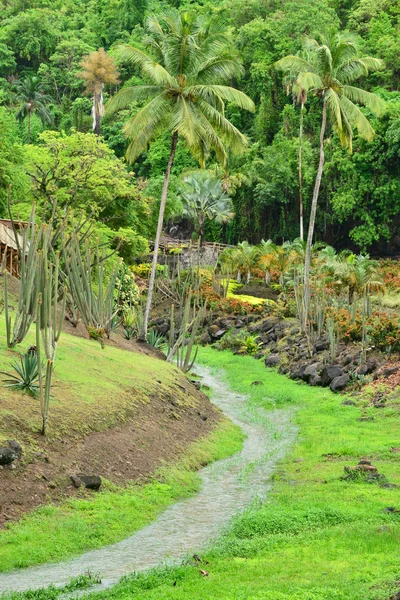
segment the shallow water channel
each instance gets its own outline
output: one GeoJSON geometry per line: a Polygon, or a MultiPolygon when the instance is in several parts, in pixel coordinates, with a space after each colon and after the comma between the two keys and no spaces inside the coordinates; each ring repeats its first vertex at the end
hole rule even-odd
{"type": "MultiPolygon", "coordinates": [[[[64,585],[73,577],[89,571],[100,575],[102,582],[96,589],[112,586],[124,575],[158,566],[179,562],[188,555],[203,550],[229,524],[233,516],[244,509],[257,497],[264,497],[270,488],[270,477],[277,463],[285,454],[295,435],[295,429],[291,422],[292,411],[287,409],[266,411],[249,408],[247,398],[232,391],[221,375],[214,374],[206,367],[196,366],[196,372],[202,377],[202,381],[212,389],[212,402],[241,427],[247,437],[241,452],[229,458],[218,461],[200,471],[202,482],[201,490],[193,497],[176,503],[165,510],[153,523],[120,542],[97,550],[87,552],[77,558],[57,564],[53,563],[0,575],[0,593],[10,590],[20,591],[45,587],[51,584],[58,586],[64,585]]],[[[267,394],[268,387],[266,383],[265,388],[267,394]]]]}

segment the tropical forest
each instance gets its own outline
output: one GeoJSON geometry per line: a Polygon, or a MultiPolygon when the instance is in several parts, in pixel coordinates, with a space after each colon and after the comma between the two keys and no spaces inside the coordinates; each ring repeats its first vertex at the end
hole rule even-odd
{"type": "Polygon", "coordinates": [[[400,600],[400,3],[395,0],[0,0],[0,600],[400,600]]]}

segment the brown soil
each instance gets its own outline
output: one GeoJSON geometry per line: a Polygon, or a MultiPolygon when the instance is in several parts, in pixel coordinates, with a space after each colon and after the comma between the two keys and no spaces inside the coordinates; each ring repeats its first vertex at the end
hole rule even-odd
{"type": "Polygon", "coordinates": [[[133,422],[98,433],[94,432],[79,439],[66,437],[62,440],[48,441],[38,435],[35,440],[37,450],[29,459],[23,458],[15,463],[15,468],[0,467],[0,526],[17,519],[24,513],[44,504],[59,502],[70,496],[85,496],[89,492],[74,488],[69,478],[76,473],[96,474],[122,486],[133,480],[143,479],[164,463],[173,461],[180,457],[192,442],[207,434],[222,417],[213,404],[188,381],[186,393],[190,394],[193,406],[180,406],[172,397],[168,399],[153,397],[149,404],[136,409],[133,422]]]}

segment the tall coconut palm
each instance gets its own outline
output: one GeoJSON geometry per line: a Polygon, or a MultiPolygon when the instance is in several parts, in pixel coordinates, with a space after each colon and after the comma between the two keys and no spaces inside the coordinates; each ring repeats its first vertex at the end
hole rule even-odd
{"type": "Polygon", "coordinates": [[[22,122],[27,118],[28,122],[27,140],[29,145],[31,140],[31,120],[32,114],[37,114],[42,122],[43,125],[51,123],[52,117],[47,105],[52,102],[52,98],[44,92],[43,84],[37,76],[31,76],[15,82],[14,87],[16,94],[15,99],[17,106],[16,119],[22,122]]]}
{"type": "Polygon", "coordinates": [[[183,181],[183,187],[181,195],[184,202],[184,211],[187,217],[192,220],[199,235],[200,242],[200,246],[202,246],[204,235],[204,226],[207,221],[214,221],[218,223],[226,223],[234,217],[232,198],[224,191],[221,180],[205,171],[199,171],[186,177],[183,181]]]}
{"type": "Polygon", "coordinates": [[[115,84],[119,84],[119,74],[115,62],[112,57],[108,56],[104,49],[100,48],[99,50],[91,53],[84,57],[81,63],[83,70],[77,76],[84,80],[85,84],[86,93],[94,96],[93,97],[92,115],[93,121],[93,132],[99,136],[101,119],[104,115],[103,92],[105,85],[115,84]]]}
{"type": "Polygon", "coordinates": [[[122,58],[133,65],[140,68],[147,83],[123,89],[112,98],[106,109],[110,112],[129,106],[135,101],[144,104],[125,125],[124,131],[130,142],[127,152],[128,161],[133,162],[163,130],[171,133],[171,148],[163,186],[145,314],[144,323],[141,339],[146,337],[158,257],[159,242],[161,236],[171,170],[173,165],[178,138],[184,139],[192,154],[203,169],[208,154],[213,149],[218,162],[226,164],[227,150],[238,153],[246,147],[246,138],[224,115],[224,103],[228,102],[247,110],[254,111],[254,103],[245,94],[226,84],[241,73],[242,69],[227,34],[218,27],[209,25],[204,19],[187,12],[172,11],[158,17],[154,16],[148,18],[145,25],[148,35],[145,39],[147,52],[136,46],[124,46],[120,48],[122,58]]]}
{"type": "Polygon", "coordinates": [[[326,36],[321,36],[321,43],[312,38],[306,38],[304,44],[305,57],[290,55],[277,62],[276,67],[286,72],[297,73],[296,82],[301,88],[316,95],[322,103],[322,118],[319,143],[320,155],[312,199],[305,260],[304,277],[304,291],[305,305],[309,306],[310,296],[310,280],[311,248],[313,239],[318,199],[324,163],[324,140],[328,118],[334,130],[338,133],[341,144],[351,151],[354,127],[358,130],[359,136],[371,142],[375,134],[372,126],[357,104],[365,105],[375,114],[380,115],[384,109],[384,102],[376,95],[351,84],[359,78],[383,67],[383,63],[379,59],[361,56],[356,38],[346,33],[331,33],[326,36]]]}

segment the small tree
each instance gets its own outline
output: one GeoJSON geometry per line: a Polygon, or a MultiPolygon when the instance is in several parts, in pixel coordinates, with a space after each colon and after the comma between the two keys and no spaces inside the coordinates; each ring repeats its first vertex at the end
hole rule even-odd
{"type": "Polygon", "coordinates": [[[232,201],[228,194],[224,191],[221,181],[217,178],[212,176],[205,171],[200,171],[190,175],[184,179],[184,183],[182,193],[182,198],[184,202],[184,213],[194,224],[200,240],[200,246],[202,246],[204,235],[204,226],[207,221],[214,221],[218,223],[225,223],[232,219],[234,215],[232,201]]]}
{"type": "Polygon", "coordinates": [[[103,48],[98,49],[100,50],[91,53],[83,58],[81,64],[83,71],[77,74],[85,83],[86,93],[93,96],[92,116],[93,118],[93,130],[95,134],[100,135],[100,125],[101,119],[104,115],[103,91],[106,84],[119,84],[119,74],[114,60],[107,54],[103,48]]]}
{"type": "Polygon", "coordinates": [[[31,120],[32,114],[37,114],[43,125],[52,123],[52,118],[47,106],[53,99],[44,92],[43,85],[38,77],[32,76],[16,81],[14,85],[16,93],[15,99],[17,106],[16,118],[21,122],[28,118],[28,125],[27,140],[29,145],[31,140],[31,120]]]}

